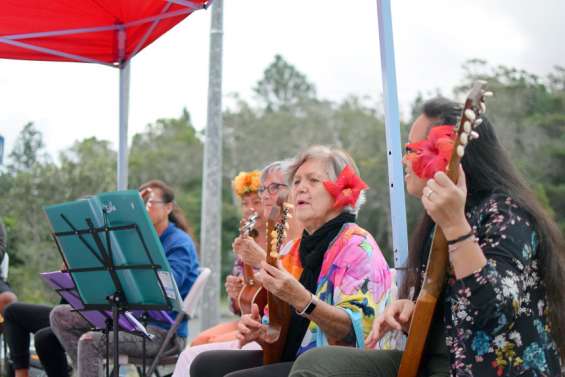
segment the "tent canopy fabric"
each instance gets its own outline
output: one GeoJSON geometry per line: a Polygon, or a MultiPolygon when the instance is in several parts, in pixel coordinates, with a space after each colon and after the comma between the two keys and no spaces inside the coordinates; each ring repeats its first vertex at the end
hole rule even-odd
{"type": "Polygon", "coordinates": [[[0,4],[0,58],[31,60],[74,61],[118,65],[129,60],[136,54],[189,15],[194,11],[208,6],[211,1],[205,0],[16,0],[2,0],[0,4]]]}

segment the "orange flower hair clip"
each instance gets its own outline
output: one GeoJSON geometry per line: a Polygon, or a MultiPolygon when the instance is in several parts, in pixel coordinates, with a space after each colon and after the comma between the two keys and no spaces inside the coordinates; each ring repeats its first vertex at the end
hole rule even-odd
{"type": "Polygon", "coordinates": [[[326,189],[335,199],[334,208],[341,208],[348,205],[355,207],[361,191],[368,188],[367,184],[361,179],[349,165],[346,165],[335,182],[330,181],[328,180],[323,182],[326,189]]]}
{"type": "Polygon", "coordinates": [[[445,171],[453,150],[455,144],[456,134],[454,126],[450,125],[434,126],[429,133],[427,139],[412,143],[406,144],[406,157],[412,164],[412,169],[417,176],[423,179],[428,179],[433,177],[436,172],[441,171],[445,171]]]}
{"type": "Polygon", "coordinates": [[[241,172],[233,179],[232,186],[235,194],[241,198],[246,194],[256,192],[259,190],[261,184],[260,179],[261,172],[257,170],[247,172],[241,172]]]}

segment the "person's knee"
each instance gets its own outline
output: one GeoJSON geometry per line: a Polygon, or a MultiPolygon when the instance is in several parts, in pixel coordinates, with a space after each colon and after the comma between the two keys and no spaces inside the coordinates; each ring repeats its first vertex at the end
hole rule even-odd
{"type": "Polygon", "coordinates": [[[3,312],[6,307],[11,304],[17,301],[17,297],[13,292],[7,291],[5,292],[0,293],[0,312],[3,312]]]}
{"type": "Polygon", "coordinates": [[[56,330],[64,327],[64,323],[66,322],[68,317],[71,312],[70,306],[66,305],[58,305],[53,308],[49,314],[50,322],[51,327],[56,330]]]}
{"type": "Polygon", "coordinates": [[[204,352],[199,354],[194,358],[190,367],[190,376],[194,376],[196,377],[201,376],[205,376],[208,374],[210,366],[210,358],[213,353],[211,352],[204,352]]]}
{"type": "Polygon", "coordinates": [[[9,303],[4,309],[4,317],[5,321],[9,321],[11,322],[17,319],[17,313],[16,315],[17,307],[17,303],[15,306],[15,303],[9,303]]]}
{"type": "Polygon", "coordinates": [[[105,347],[105,335],[100,332],[88,331],[80,336],[78,343],[78,355],[84,355],[87,357],[92,357],[99,356],[105,347]]]}
{"type": "Polygon", "coordinates": [[[297,377],[306,377],[323,376],[325,375],[324,360],[327,360],[327,349],[321,348],[315,348],[301,354],[294,363],[291,372],[288,376],[297,377]]]}

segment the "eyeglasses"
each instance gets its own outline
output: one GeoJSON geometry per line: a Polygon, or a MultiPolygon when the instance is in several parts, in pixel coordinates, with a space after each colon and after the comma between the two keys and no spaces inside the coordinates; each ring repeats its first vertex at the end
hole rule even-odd
{"type": "Polygon", "coordinates": [[[258,190],[258,194],[263,194],[266,190],[269,194],[273,195],[278,193],[282,187],[286,188],[289,186],[286,184],[273,182],[267,186],[261,186],[258,190]]]}
{"type": "Polygon", "coordinates": [[[156,200],[150,199],[145,202],[145,204],[146,206],[155,204],[159,203],[163,204],[165,204],[168,202],[161,200],[156,200]]]}

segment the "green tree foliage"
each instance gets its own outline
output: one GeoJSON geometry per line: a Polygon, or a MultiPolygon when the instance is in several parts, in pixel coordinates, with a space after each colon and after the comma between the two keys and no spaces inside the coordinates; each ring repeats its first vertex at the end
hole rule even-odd
{"type": "Polygon", "coordinates": [[[257,84],[254,88],[254,91],[263,104],[266,111],[270,111],[289,110],[306,100],[315,98],[315,86],[309,82],[305,75],[300,72],[280,55],[276,55],[274,62],[269,65],[264,72],[264,76],[257,84]]]}
{"type": "Polygon", "coordinates": [[[490,89],[496,94],[488,100],[487,115],[494,125],[501,142],[522,173],[531,184],[540,199],[560,224],[561,229],[565,231],[565,71],[564,67],[555,67],[555,71],[543,79],[525,71],[502,66],[492,67],[482,60],[469,60],[464,66],[465,80],[462,86],[455,89],[455,93],[460,95],[466,91],[474,80],[481,79],[486,80],[490,89]]]}
{"type": "MultiPolygon", "coordinates": [[[[386,146],[383,116],[373,100],[352,96],[337,103],[317,98],[314,86],[306,75],[277,55],[253,90],[257,95],[257,102],[239,101],[224,113],[224,142],[222,224],[222,273],[224,277],[231,269],[233,261],[231,243],[236,234],[240,215],[238,202],[231,192],[231,180],[239,171],[258,169],[273,161],[292,157],[305,147],[314,144],[327,144],[342,147],[354,157],[370,189],[359,217],[360,224],[372,233],[390,262],[392,262],[386,146]]],[[[11,258],[10,280],[21,299],[38,302],[55,299],[41,285],[37,273],[60,267],[60,258],[50,237],[47,222],[42,210],[45,205],[77,199],[82,196],[115,189],[116,152],[108,141],[89,138],[77,142],[59,154],[55,162],[46,154],[41,133],[31,123],[25,125],[10,154],[7,169],[0,173],[0,211],[8,230],[9,251],[11,258]]],[[[496,96],[488,101],[488,116],[493,122],[504,146],[551,213],[565,229],[565,68],[558,67],[544,79],[509,67],[492,67],[480,60],[472,60],[463,65],[464,81],[453,92],[461,100],[475,79],[486,79],[496,96]]],[[[162,179],[177,191],[177,203],[185,212],[194,229],[193,235],[198,244],[200,232],[203,143],[204,135],[196,131],[185,108],[178,118],[159,119],[133,137],[129,155],[129,183],[133,189],[149,179],[162,179]]],[[[409,230],[422,211],[418,201],[409,197],[407,202],[409,230]]],[[[419,95],[413,102],[412,116],[417,115],[424,98],[419,95]]],[[[406,135],[408,123],[402,125],[402,133],[406,135]]]]}

